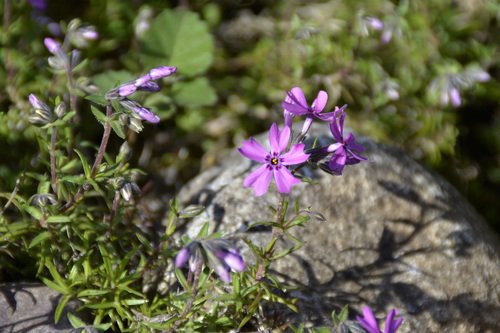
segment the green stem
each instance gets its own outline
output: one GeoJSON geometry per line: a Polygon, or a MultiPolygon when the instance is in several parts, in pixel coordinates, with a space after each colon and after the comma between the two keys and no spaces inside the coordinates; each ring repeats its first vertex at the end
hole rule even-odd
{"type": "MultiPolygon", "coordinates": [[[[104,125],[104,131],[100,146],[95,160],[93,165],[91,169],[90,178],[93,179],[97,172],[98,168],[101,163],[105,153],[109,139],[111,131],[111,127],[110,120],[113,112],[112,106],[108,104],[106,108],[106,121],[104,125]]],[[[74,203],[78,202],[84,194],[84,193],[90,189],[90,185],[86,182],[78,191],[73,198],[70,199],[62,209],[63,212],[66,211],[74,205],[74,203]]]]}
{"type": "Polygon", "coordinates": [[[57,199],[57,178],[56,151],[57,130],[55,126],[52,126],[51,131],[51,139],[50,154],[49,152],[50,158],[51,180],[51,186],[55,196],[56,196],[57,199]]]}

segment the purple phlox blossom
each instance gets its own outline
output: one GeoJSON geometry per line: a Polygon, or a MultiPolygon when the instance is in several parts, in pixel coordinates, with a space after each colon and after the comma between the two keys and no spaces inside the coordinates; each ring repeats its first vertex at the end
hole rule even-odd
{"type": "MultiPolygon", "coordinates": [[[[357,316],[357,319],[360,325],[369,333],[382,333],[382,332],[379,328],[377,321],[370,307],[366,306],[363,309],[363,316],[357,316]]],[[[383,333],[391,333],[395,333],[402,323],[403,319],[394,317],[398,314],[397,310],[393,309],[389,313],[386,319],[385,325],[383,333]]]]}
{"type": "Polygon", "coordinates": [[[52,38],[48,37],[44,39],[44,44],[46,48],[47,48],[49,52],[55,55],[59,55],[61,51],[61,44],[52,38]]]}
{"type": "Polygon", "coordinates": [[[285,152],[290,139],[291,131],[290,127],[286,126],[281,132],[275,122],[273,123],[269,132],[270,151],[265,150],[265,148],[252,138],[243,142],[241,148],[238,149],[242,155],[256,162],[262,163],[262,165],[246,177],[243,183],[244,187],[253,187],[255,196],[260,196],[267,192],[272,177],[274,177],[278,192],[282,193],[286,193],[290,192],[292,186],[299,183],[301,179],[295,178],[287,167],[289,166],[300,164],[308,160],[309,154],[304,153],[304,144],[295,144],[291,146],[289,150],[285,152]]]}
{"type": "Polygon", "coordinates": [[[220,279],[227,283],[231,281],[230,271],[242,272],[245,268],[245,262],[238,249],[232,246],[228,241],[221,239],[214,239],[208,240],[193,241],[179,251],[175,259],[175,266],[178,268],[182,267],[189,263],[189,270],[194,274],[201,265],[206,264],[216,272],[220,279]]]}
{"type": "Polygon", "coordinates": [[[384,28],[384,24],[383,21],[376,17],[370,16],[366,16],[364,19],[369,27],[376,31],[380,31],[384,28]]]}
{"type": "Polygon", "coordinates": [[[111,90],[106,94],[106,99],[119,99],[124,98],[132,94],[138,90],[142,90],[151,92],[155,92],[160,89],[157,83],[151,81],[175,74],[177,68],[172,66],[161,66],[152,69],[146,74],[141,76],[134,80],[124,83],[118,87],[111,90]]]}
{"type": "Polygon", "coordinates": [[[366,161],[368,159],[356,153],[364,151],[364,147],[356,143],[356,139],[352,133],[349,133],[345,139],[343,135],[344,121],[346,116],[345,109],[348,105],[345,105],[339,109],[337,106],[334,112],[335,116],[329,126],[333,137],[337,142],[328,146],[326,152],[333,153],[329,162],[328,165],[329,170],[334,174],[341,175],[345,165],[351,165],[356,164],[362,161],[366,161]]]}
{"type": "Polygon", "coordinates": [[[319,91],[317,96],[311,106],[308,105],[302,89],[299,87],[293,87],[287,94],[287,98],[282,102],[282,106],[285,111],[285,123],[288,125],[291,120],[286,121],[290,116],[286,114],[287,112],[294,116],[307,116],[300,134],[304,134],[308,131],[313,120],[315,118],[330,122],[335,117],[334,112],[325,113],[321,113],[325,107],[328,99],[328,94],[324,91],[319,91]]]}
{"type": "Polygon", "coordinates": [[[47,0],[29,0],[30,5],[35,9],[39,11],[45,11],[47,8],[47,0]]]}
{"type": "Polygon", "coordinates": [[[139,90],[151,92],[156,92],[160,90],[160,86],[154,81],[173,74],[177,71],[176,67],[170,66],[161,66],[152,69],[146,74],[139,77],[134,80],[126,82],[115,88],[107,92],[105,96],[106,100],[118,100],[120,104],[128,110],[131,111],[140,118],[152,123],[158,123],[161,119],[149,109],[132,100],[128,99],[127,97],[139,90]]]}
{"type": "Polygon", "coordinates": [[[134,113],[140,118],[151,123],[158,123],[160,122],[160,118],[149,109],[132,100],[126,99],[124,99],[119,101],[120,105],[121,105],[130,111],[134,113]]]}

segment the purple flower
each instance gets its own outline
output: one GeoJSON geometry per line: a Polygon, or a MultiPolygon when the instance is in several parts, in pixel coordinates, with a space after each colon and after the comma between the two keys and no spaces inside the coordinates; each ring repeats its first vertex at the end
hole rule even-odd
{"type": "Polygon", "coordinates": [[[174,74],[176,71],[176,67],[170,66],[162,66],[151,69],[149,73],[151,80],[156,80],[174,74]]]}
{"type": "Polygon", "coordinates": [[[44,44],[48,50],[50,52],[55,55],[57,55],[60,53],[61,49],[61,44],[55,40],[47,37],[47,38],[44,39],[44,44]]]}
{"type": "MultiPolygon", "coordinates": [[[[370,307],[365,306],[363,309],[363,316],[357,316],[357,319],[361,326],[369,333],[382,333],[379,327],[376,319],[370,307]]],[[[398,314],[397,310],[393,309],[389,313],[386,320],[384,329],[383,333],[392,333],[396,332],[399,327],[402,323],[403,319],[399,318],[395,319],[394,317],[398,314]]]]}
{"type": "Polygon", "coordinates": [[[156,123],[160,122],[160,118],[149,109],[145,107],[134,101],[128,99],[124,99],[120,101],[120,104],[127,109],[133,112],[139,117],[142,119],[151,123],[156,123]]]}
{"type": "Polygon", "coordinates": [[[375,17],[367,16],[366,18],[365,16],[366,23],[367,23],[369,27],[377,31],[381,31],[384,27],[384,22],[379,19],[375,17]]]}
{"type": "Polygon", "coordinates": [[[198,267],[206,263],[209,267],[213,269],[216,273],[223,281],[228,283],[231,281],[231,277],[230,273],[231,269],[238,272],[242,272],[245,268],[245,262],[240,254],[238,249],[234,247],[228,242],[222,239],[213,239],[207,240],[194,241],[179,251],[175,259],[175,266],[178,268],[185,266],[189,261],[189,268],[191,272],[196,272],[198,267]]]}
{"type": "Polygon", "coordinates": [[[45,0],[29,0],[30,5],[35,9],[39,11],[43,11],[47,9],[47,1],[45,0]]]}
{"type": "MultiPolygon", "coordinates": [[[[328,99],[328,94],[324,91],[320,91],[310,107],[308,105],[301,87],[293,87],[287,94],[287,98],[281,103],[284,110],[295,116],[301,116],[305,115],[307,117],[304,123],[303,128],[301,133],[304,134],[308,131],[313,119],[316,118],[330,122],[335,116],[333,112],[325,113],[321,113],[325,107],[328,99]]],[[[285,114],[285,122],[287,119],[286,112],[285,114]]]]}
{"type": "Polygon", "coordinates": [[[460,92],[457,88],[453,87],[449,88],[451,89],[446,90],[441,93],[441,103],[442,105],[446,105],[450,103],[451,101],[452,106],[457,107],[461,106],[461,97],[460,92]]]}
{"type": "Polygon", "coordinates": [[[287,167],[287,166],[299,164],[307,161],[309,155],[304,153],[304,144],[296,144],[292,145],[289,151],[285,153],[290,137],[290,127],[286,126],[281,132],[275,122],[273,123],[269,133],[270,151],[268,151],[252,138],[243,142],[242,147],[238,149],[241,154],[250,159],[263,164],[253,172],[246,177],[243,183],[244,187],[253,187],[255,196],[260,196],[266,193],[272,177],[274,177],[278,191],[281,193],[289,193],[292,186],[299,183],[300,179],[294,177],[287,167]]]}
{"type": "Polygon", "coordinates": [[[337,175],[341,175],[345,165],[352,165],[367,160],[366,158],[357,154],[356,152],[361,152],[365,149],[361,145],[357,144],[354,136],[351,132],[344,140],[343,134],[344,120],[346,116],[345,109],[348,105],[345,105],[341,108],[336,107],[334,120],[329,124],[332,135],[337,142],[327,147],[327,152],[333,153],[328,165],[330,171],[337,175]]]}
{"type": "Polygon", "coordinates": [[[176,67],[170,66],[162,66],[151,69],[147,74],[141,76],[135,80],[129,81],[124,83],[118,87],[111,90],[106,93],[106,99],[119,99],[124,98],[134,93],[138,90],[153,92],[159,91],[160,89],[159,85],[153,81],[174,74],[176,71],[176,67]]]}

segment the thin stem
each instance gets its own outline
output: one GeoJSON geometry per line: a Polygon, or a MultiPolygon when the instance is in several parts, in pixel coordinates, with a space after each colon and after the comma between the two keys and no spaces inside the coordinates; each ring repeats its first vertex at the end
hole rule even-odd
{"type": "Polygon", "coordinates": [[[202,260],[199,260],[194,273],[193,272],[194,277],[192,287],[192,294],[191,296],[186,303],[185,307],[181,315],[180,315],[178,320],[174,323],[170,329],[161,333],[166,333],[177,332],[177,329],[191,309],[198,292],[199,277],[200,277],[202,269],[204,264],[202,260]]]}
{"type": "Polygon", "coordinates": [[[259,263],[255,278],[258,281],[262,279],[265,275],[266,271],[266,266],[264,260],[267,260],[273,252],[276,243],[278,239],[282,234],[283,224],[283,208],[286,197],[286,195],[280,192],[279,196],[278,203],[276,211],[276,223],[282,228],[273,226],[272,231],[271,239],[268,244],[264,254],[265,259],[259,263]]]}
{"type": "Polygon", "coordinates": [[[9,27],[10,23],[10,15],[11,11],[10,8],[11,8],[10,4],[10,0],[5,0],[4,3],[4,8],[3,23],[3,27],[4,37],[7,36],[7,31],[9,27]]]}
{"type": "Polygon", "coordinates": [[[76,116],[78,121],[78,119],[79,115],[77,111],[77,106],[78,108],[77,101],[77,97],[74,92],[75,90],[74,78],[73,75],[71,65],[69,62],[70,61],[68,58],[68,62],[66,65],[66,74],[68,83],[68,87],[70,102],[70,106],[71,110],[76,112],[75,118],[76,116]]]}
{"type": "Polygon", "coordinates": [[[106,121],[104,125],[104,131],[100,146],[98,152],[96,159],[92,167],[91,172],[91,178],[94,178],[96,174],[98,168],[101,163],[105,153],[109,139],[111,131],[111,127],[110,120],[112,115],[112,111],[113,111],[112,107],[109,103],[106,108],[106,121]]]}
{"type": "Polygon", "coordinates": [[[111,213],[107,216],[106,215],[106,219],[109,224],[107,235],[108,239],[110,237],[113,230],[113,220],[116,213],[117,212],[120,201],[120,192],[116,190],[112,205],[111,213]]]}
{"type": "MultiPolygon", "coordinates": [[[[95,160],[91,170],[90,178],[92,179],[95,177],[98,168],[101,163],[105,153],[109,139],[111,131],[111,126],[110,121],[113,111],[112,107],[109,103],[106,108],[106,121],[104,125],[104,131],[100,146],[95,160]]],[[[75,202],[79,201],[84,194],[90,187],[89,183],[85,183],[78,191],[73,198],[70,199],[62,209],[63,212],[66,211],[73,206],[75,202]]]]}
{"type": "Polygon", "coordinates": [[[283,215],[283,207],[286,196],[285,194],[281,193],[279,195],[279,199],[277,208],[276,213],[276,223],[280,225],[282,225],[283,215]]]}
{"type": "Polygon", "coordinates": [[[51,179],[51,186],[55,196],[56,196],[57,199],[57,179],[56,150],[57,130],[55,126],[52,126],[51,131],[51,143],[49,155],[50,155],[50,159],[51,179]]]}

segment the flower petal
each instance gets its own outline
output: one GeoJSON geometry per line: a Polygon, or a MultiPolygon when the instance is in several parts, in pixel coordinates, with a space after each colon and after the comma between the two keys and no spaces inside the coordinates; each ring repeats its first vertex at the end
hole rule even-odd
{"type": "Polygon", "coordinates": [[[308,108],[297,104],[296,103],[284,101],[282,104],[283,109],[297,116],[304,115],[308,113],[310,113],[309,112],[308,108]]]}
{"type": "Polygon", "coordinates": [[[335,112],[330,112],[326,113],[319,113],[314,115],[319,119],[323,121],[330,122],[332,122],[335,118],[335,112]]]}
{"type": "Polygon", "coordinates": [[[362,152],[364,151],[364,147],[359,144],[356,143],[356,140],[353,134],[354,133],[349,133],[347,137],[345,138],[345,142],[348,148],[352,149],[356,151],[362,152]]]}
{"type": "Polygon", "coordinates": [[[338,120],[337,118],[333,118],[335,119],[329,124],[330,130],[334,139],[338,142],[342,143],[343,142],[343,138],[338,124],[338,120]]]}
{"type": "Polygon", "coordinates": [[[220,279],[227,283],[231,282],[231,276],[229,271],[229,267],[228,267],[224,265],[220,264],[215,267],[215,271],[217,275],[218,275],[220,279]]]}
{"type": "Polygon", "coordinates": [[[360,324],[364,328],[369,332],[367,333],[380,333],[380,329],[378,328],[378,324],[371,309],[369,307],[365,306],[364,308],[363,306],[363,317],[358,316],[357,319],[360,324]]]}
{"type": "Polygon", "coordinates": [[[318,94],[316,99],[313,102],[311,108],[312,108],[314,113],[318,113],[322,112],[322,111],[326,105],[328,99],[328,95],[325,91],[321,90],[318,94]]]}
{"type": "Polygon", "coordinates": [[[245,267],[245,263],[242,257],[238,254],[231,252],[230,252],[226,254],[224,258],[224,262],[231,268],[238,272],[244,271],[245,267]]]}
{"type": "Polygon", "coordinates": [[[304,153],[304,149],[305,145],[303,144],[294,144],[287,153],[286,153],[281,156],[283,160],[282,164],[285,165],[292,165],[299,164],[305,162],[309,158],[309,154],[304,153]]]}
{"type": "Polygon", "coordinates": [[[308,105],[306,99],[302,90],[300,87],[295,87],[291,89],[289,97],[290,96],[292,100],[292,101],[307,109],[308,107],[308,105]]]}
{"type": "Polygon", "coordinates": [[[302,130],[301,131],[301,135],[306,135],[312,123],[313,119],[311,116],[307,116],[303,124],[302,130]]]}
{"type": "Polygon", "coordinates": [[[294,177],[291,173],[286,167],[282,166],[282,167],[274,169],[273,172],[278,192],[283,193],[289,193],[293,185],[300,183],[300,179],[294,177]]]}
{"type": "Polygon", "coordinates": [[[276,123],[273,123],[269,131],[269,141],[270,145],[271,153],[277,153],[279,154],[281,152],[280,147],[280,131],[276,123]]]}
{"type": "Polygon", "coordinates": [[[397,315],[397,310],[393,309],[389,313],[386,319],[384,330],[384,333],[394,333],[398,329],[401,324],[403,320],[404,319],[400,318],[394,320],[394,316],[397,315]]]}
{"type": "Polygon", "coordinates": [[[178,253],[175,259],[175,267],[179,268],[185,265],[187,262],[190,256],[190,251],[185,247],[186,248],[182,248],[178,253]]]}
{"type": "Polygon", "coordinates": [[[242,145],[238,150],[242,155],[250,159],[261,163],[265,163],[265,159],[269,154],[263,146],[252,138],[248,139],[250,140],[243,141],[242,145]]]}
{"type": "Polygon", "coordinates": [[[280,153],[285,150],[288,144],[290,137],[291,131],[290,127],[287,126],[286,125],[280,133],[279,138],[279,144],[278,142],[279,148],[279,153],[280,153]]]}
{"type": "Polygon", "coordinates": [[[254,190],[254,196],[260,196],[267,192],[272,175],[272,171],[269,169],[267,163],[258,168],[246,177],[243,183],[244,187],[252,187],[254,190]]]}
{"type": "Polygon", "coordinates": [[[339,147],[332,156],[328,164],[329,169],[335,174],[340,175],[341,175],[346,163],[347,155],[346,151],[345,151],[344,147],[339,147]]]}

